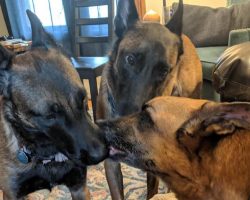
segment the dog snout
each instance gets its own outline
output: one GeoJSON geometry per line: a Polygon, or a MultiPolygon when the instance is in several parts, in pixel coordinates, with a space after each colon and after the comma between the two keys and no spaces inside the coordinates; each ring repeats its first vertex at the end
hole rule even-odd
{"type": "Polygon", "coordinates": [[[113,147],[121,147],[122,144],[125,143],[126,138],[127,138],[126,134],[124,134],[123,129],[119,124],[120,123],[119,118],[118,120],[110,121],[98,121],[97,124],[99,127],[101,131],[105,138],[107,146],[109,150],[109,157],[110,155],[110,149],[113,147]]]}
{"type": "Polygon", "coordinates": [[[136,112],[140,111],[140,106],[132,104],[133,103],[123,103],[120,108],[119,110],[120,110],[119,112],[121,116],[124,116],[132,114],[136,112]]]}
{"type": "Polygon", "coordinates": [[[92,138],[89,142],[88,140],[87,148],[85,149],[81,149],[80,152],[81,161],[86,164],[89,165],[93,165],[97,164],[105,159],[108,155],[108,149],[104,137],[100,135],[97,135],[99,136],[92,138]]]}
{"type": "Polygon", "coordinates": [[[114,127],[113,123],[109,121],[102,120],[98,120],[96,123],[98,126],[102,134],[105,138],[107,145],[109,145],[110,138],[115,135],[113,132],[113,130],[112,130],[114,127]]]}

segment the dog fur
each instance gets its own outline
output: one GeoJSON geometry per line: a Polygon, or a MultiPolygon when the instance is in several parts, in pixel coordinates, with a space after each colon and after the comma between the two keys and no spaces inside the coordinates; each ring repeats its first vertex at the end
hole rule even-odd
{"type": "MultiPolygon", "coordinates": [[[[97,119],[110,119],[130,114],[139,111],[144,103],[157,96],[179,96],[195,98],[200,98],[202,81],[202,67],[194,46],[188,37],[182,34],[183,1],[180,1],[179,8],[169,23],[165,26],[155,23],[140,23],[134,2],[134,0],[120,0],[118,3],[117,14],[115,21],[115,31],[117,38],[110,56],[110,60],[104,69],[98,98],[97,119]]],[[[124,199],[123,192],[122,173],[118,164],[108,160],[105,163],[106,173],[111,192],[112,200],[124,199]]],[[[148,192],[147,199],[151,198],[158,190],[157,181],[148,173],[148,192]]]]}
{"type": "Polygon", "coordinates": [[[20,55],[15,55],[0,45],[0,134],[1,138],[0,143],[0,189],[3,191],[4,199],[9,200],[21,199],[29,193],[39,189],[49,189],[55,185],[60,184],[64,184],[69,187],[73,199],[78,200],[90,199],[83,190],[86,190],[86,166],[90,164],[95,164],[103,160],[107,156],[107,151],[104,139],[99,133],[98,129],[91,121],[86,109],[86,93],[78,74],[72,65],[70,59],[56,43],[50,35],[45,32],[40,21],[31,11],[26,11],[31,21],[32,33],[32,49],[20,55]],[[30,156],[30,161],[26,163],[19,161],[17,154],[22,148],[26,148],[26,157],[30,156]],[[47,159],[52,159],[49,163],[47,159]]]}
{"type": "Polygon", "coordinates": [[[139,113],[113,121],[103,122],[100,125],[106,133],[107,140],[110,146],[110,157],[117,161],[121,161],[159,176],[170,188],[176,195],[177,199],[182,200],[245,200],[249,199],[250,193],[250,153],[250,107],[250,103],[217,103],[204,100],[197,100],[178,97],[159,97],[152,100],[144,106],[143,110],[139,113]]]}

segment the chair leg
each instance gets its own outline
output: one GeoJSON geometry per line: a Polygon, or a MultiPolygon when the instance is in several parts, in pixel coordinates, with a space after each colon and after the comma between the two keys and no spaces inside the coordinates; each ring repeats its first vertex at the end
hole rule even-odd
{"type": "Polygon", "coordinates": [[[94,75],[89,79],[90,91],[92,104],[93,112],[94,122],[96,119],[96,114],[97,98],[98,92],[97,83],[96,76],[94,75]]]}

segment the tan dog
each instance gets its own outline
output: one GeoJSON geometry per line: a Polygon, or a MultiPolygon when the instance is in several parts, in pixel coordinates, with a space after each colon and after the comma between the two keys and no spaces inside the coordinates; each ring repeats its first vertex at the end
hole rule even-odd
{"type": "Polygon", "coordinates": [[[171,97],[160,97],[148,102],[142,112],[113,121],[100,123],[100,125],[105,132],[110,146],[110,157],[159,176],[164,181],[168,184],[171,190],[176,193],[177,199],[182,200],[247,200],[250,195],[250,103],[216,103],[203,100],[195,100],[183,98],[171,97]]]}
{"type": "MultiPolygon", "coordinates": [[[[197,54],[195,48],[190,39],[182,34],[182,24],[183,2],[180,0],[180,5],[177,11],[168,24],[164,25],[153,23],[144,23],[140,22],[133,0],[120,0],[118,4],[117,13],[115,20],[115,31],[118,38],[114,46],[110,56],[110,62],[106,66],[102,75],[102,80],[98,100],[97,119],[110,119],[134,113],[139,111],[145,102],[147,102],[153,98],[159,96],[180,96],[194,98],[200,98],[202,81],[202,72],[201,63],[197,54]]],[[[122,177],[120,165],[109,160],[105,160],[105,166],[107,178],[111,192],[112,199],[117,200],[124,199],[122,177]]],[[[148,173],[148,193],[147,198],[150,199],[158,190],[157,181],[148,173]]]]}

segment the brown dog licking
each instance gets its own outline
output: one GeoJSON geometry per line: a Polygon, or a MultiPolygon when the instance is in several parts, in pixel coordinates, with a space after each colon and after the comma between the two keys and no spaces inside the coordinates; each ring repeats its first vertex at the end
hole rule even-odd
{"type": "Polygon", "coordinates": [[[198,100],[176,97],[160,97],[150,101],[140,113],[132,115],[112,121],[104,122],[100,123],[101,128],[105,131],[110,147],[110,157],[115,160],[124,162],[128,164],[159,176],[163,181],[167,183],[172,191],[176,193],[177,199],[182,200],[248,200],[250,193],[250,103],[217,103],[204,100],[198,100]]]}

